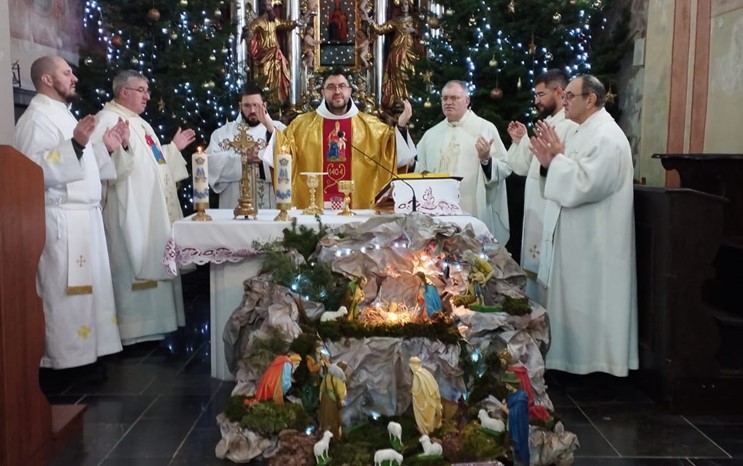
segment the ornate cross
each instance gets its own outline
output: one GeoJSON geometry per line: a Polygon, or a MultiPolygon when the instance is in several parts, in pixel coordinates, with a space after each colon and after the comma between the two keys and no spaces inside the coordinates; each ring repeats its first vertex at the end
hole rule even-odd
{"type": "Polygon", "coordinates": [[[261,140],[256,141],[252,136],[248,134],[248,126],[242,122],[237,128],[238,132],[232,140],[226,139],[222,140],[219,144],[220,148],[224,150],[233,150],[243,156],[247,156],[257,146],[258,150],[265,148],[265,141],[261,140]]]}
{"type": "Polygon", "coordinates": [[[80,255],[78,259],[76,261],[79,267],[83,267],[86,262],[87,262],[84,256],[80,255]]]}

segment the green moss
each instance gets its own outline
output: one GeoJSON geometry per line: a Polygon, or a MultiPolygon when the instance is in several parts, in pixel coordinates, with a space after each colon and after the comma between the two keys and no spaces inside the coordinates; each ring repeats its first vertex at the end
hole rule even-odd
{"type": "Polygon", "coordinates": [[[489,435],[483,432],[478,424],[473,422],[466,425],[463,431],[463,436],[462,453],[466,452],[468,458],[472,460],[486,460],[501,459],[508,456],[509,449],[505,439],[505,433],[500,433],[500,435],[494,436],[489,435]]]}
{"type": "Polygon", "coordinates": [[[521,316],[530,313],[530,307],[529,302],[527,298],[512,298],[508,296],[505,296],[505,300],[502,305],[503,311],[511,315],[521,316]]]}
{"type": "Polygon", "coordinates": [[[239,423],[243,428],[266,435],[276,435],[283,430],[288,429],[305,430],[312,421],[307,414],[301,404],[285,403],[281,405],[277,405],[270,401],[268,402],[261,402],[245,406],[245,411],[239,423]]]}
{"type": "Polygon", "coordinates": [[[318,333],[323,340],[338,341],[342,338],[349,338],[388,337],[401,338],[405,339],[421,337],[440,341],[445,344],[457,344],[461,342],[462,338],[457,328],[450,319],[443,318],[424,323],[413,323],[389,325],[368,326],[356,321],[341,320],[330,322],[323,322],[319,324],[318,333]]]}

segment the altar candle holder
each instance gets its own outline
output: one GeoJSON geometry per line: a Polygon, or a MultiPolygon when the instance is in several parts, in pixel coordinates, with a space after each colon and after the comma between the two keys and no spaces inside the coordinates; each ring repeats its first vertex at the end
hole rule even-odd
{"type": "Polygon", "coordinates": [[[350,194],[354,191],[354,180],[342,180],[338,182],[338,189],[340,193],[344,194],[343,204],[344,206],[342,211],[337,215],[346,216],[353,216],[357,214],[349,208],[351,200],[350,194]]]}
{"type": "Polygon", "coordinates": [[[212,221],[212,217],[206,214],[206,210],[209,206],[209,202],[196,202],[195,205],[197,211],[193,218],[192,216],[192,221],[212,221]]]}
{"type": "Polygon", "coordinates": [[[309,189],[310,200],[309,201],[309,206],[303,210],[303,214],[308,215],[321,215],[324,213],[323,208],[317,205],[316,200],[316,190],[319,186],[320,176],[324,173],[303,172],[302,175],[307,177],[307,185],[309,189]]]}

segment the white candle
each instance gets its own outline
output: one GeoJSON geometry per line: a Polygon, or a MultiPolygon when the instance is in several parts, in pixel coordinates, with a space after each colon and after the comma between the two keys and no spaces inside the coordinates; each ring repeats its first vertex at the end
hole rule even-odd
{"type": "Polygon", "coordinates": [[[199,147],[196,152],[192,154],[193,198],[193,203],[209,203],[208,167],[208,162],[206,154],[203,151],[201,147],[199,147]]]}
{"type": "Polygon", "coordinates": [[[291,199],[292,183],[291,179],[292,169],[292,158],[290,154],[288,154],[286,148],[282,147],[282,153],[277,155],[277,170],[275,192],[277,203],[284,203],[291,204],[291,199]]]}

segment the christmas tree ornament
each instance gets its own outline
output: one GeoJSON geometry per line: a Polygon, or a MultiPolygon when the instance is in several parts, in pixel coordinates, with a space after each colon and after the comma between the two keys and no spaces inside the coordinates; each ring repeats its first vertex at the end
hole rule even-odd
{"type": "Polygon", "coordinates": [[[490,92],[490,98],[493,100],[500,100],[503,96],[503,90],[497,87],[493,88],[490,92]]]}
{"type": "Polygon", "coordinates": [[[188,6],[188,0],[180,0],[180,5],[184,7],[188,6]]]}
{"type": "Polygon", "coordinates": [[[493,67],[497,67],[499,63],[494,54],[493,56],[489,62],[489,66],[493,67]]]}
{"type": "Polygon", "coordinates": [[[602,4],[602,0],[595,0],[593,4],[596,9],[601,8],[602,4]]]}
{"type": "Polygon", "coordinates": [[[477,21],[475,17],[474,16],[470,16],[469,21],[469,25],[470,27],[474,27],[477,23],[477,21]]]}
{"type": "Polygon", "coordinates": [[[155,8],[151,8],[147,13],[147,18],[152,22],[156,22],[160,20],[161,15],[159,10],[155,8]]]}
{"type": "Polygon", "coordinates": [[[89,57],[85,57],[84,61],[85,65],[89,66],[93,64],[93,60],[92,57],[88,56],[89,57]]]}
{"type": "Polygon", "coordinates": [[[170,35],[171,40],[175,40],[179,37],[177,32],[173,31],[170,35]]]}
{"type": "Polygon", "coordinates": [[[226,48],[222,48],[221,51],[222,54],[225,55],[228,53],[228,49],[225,47],[226,48]]]}
{"type": "Polygon", "coordinates": [[[435,30],[439,28],[441,23],[439,18],[435,16],[432,16],[428,18],[428,24],[430,28],[435,30]]]}
{"type": "Polygon", "coordinates": [[[181,69],[186,69],[187,67],[187,66],[183,61],[181,64],[181,69]]]}
{"type": "Polygon", "coordinates": [[[123,40],[121,36],[117,35],[113,35],[111,39],[111,44],[116,47],[121,47],[122,43],[123,45],[123,40]]]}
{"type": "Polygon", "coordinates": [[[515,0],[511,0],[508,5],[508,7],[507,7],[510,13],[515,14],[516,9],[516,5],[515,0]]]}
{"type": "Polygon", "coordinates": [[[137,65],[139,64],[139,60],[135,57],[132,57],[130,61],[131,64],[133,65],[137,65]]]}
{"type": "Polygon", "coordinates": [[[522,84],[521,77],[519,77],[517,81],[517,85],[516,85],[518,90],[521,90],[522,86],[522,84]]]}
{"type": "Polygon", "coordinates": [[[530,114],[532,118],[536,118],[537,117],[539,113],[537,108],[533,108],[530,110],[530,114]]]}
{"type": "Polygon", "coordinates": [[[528,46],[529,54],[534,55],[534,54],[536,50],[537,46],[534,40],[534,36],[532,33],[531,40],[531,41],[528,46]]]}
{"type": "Polygon", "coordinates": [[[216,61],[216,56],[214,55],[210,55],[209,58],[209,60],[213,62],[216,61]]]}
{"type": "Polygon", "coordinates": [[[433,105],[429,98],[427,96],[426,100],[423,105],[424,108],[428,109],[432,108],[433,105]]]}
{"type": "Polygon", "coordinates": [[[553,22],[557,24],[559,24],[562,18],[561,19],[561,15],[559,12],[555,12],[553,16],[552,17],[553,22]]]}
{"type": "Polygon", "coordinates": [[[553,57],[552,53],[548,52],[544,55],[545,62],[546,61],[550,62],[549,61],[553,60],[554,57],[553,57]]]}
{"type": "Polygon", "coordinates": [[[455,12],[454,9],[450,8],[448,8],[445,10],[445,14],[448,16],[452,16],[455,12]]]}
{"type": "Polygon", "coordinates": [[[612,88],[611,84],[605,96],[605,100],[607,104],[613,104],[617,98],[617,94],[613,92],[612,88]]]}
{"type": "Polygon", "coordinates": [[[220,9],[216,9],[214,12],[214,16],[218,18],[222,16],[222,11],[220,9]]]}

